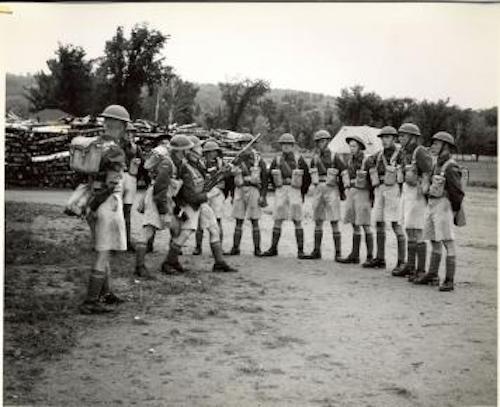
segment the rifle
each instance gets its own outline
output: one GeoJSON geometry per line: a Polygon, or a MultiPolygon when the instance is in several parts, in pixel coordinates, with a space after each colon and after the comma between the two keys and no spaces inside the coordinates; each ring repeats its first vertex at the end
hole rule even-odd
{"type": "Polygon", "coordinates": [[[261,137],[261,133],[259,133],[244,147],[239,151],[235,157],[234,157],[219,170],[212,175],[207,181],[204,188],[207,193],[209,191],[225,178],[227,172],[235,162],[239,159],[242,154],[246,151],[261,137]]]}

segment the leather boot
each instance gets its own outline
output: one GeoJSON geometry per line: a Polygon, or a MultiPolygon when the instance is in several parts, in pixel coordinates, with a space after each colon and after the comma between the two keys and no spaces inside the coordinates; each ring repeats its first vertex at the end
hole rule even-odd
{"type": "Polygon", "coordinates": [[[303,259],[304,257],[304,249],[303,251],[304,243],[304,233],[303,228],[295,228],[295,234],[297,246],[297,255],[298,259],[303,259]]]}
{"type": "Polygon", "coordinates": [[[126,231],[127,251],[131,252],[135,251],[135,248],[131,240],[131,213],[132,205],[130,204],[124,204],[123,207],[124,216],[125,220],[126,231]]]}
{"type": "Polygon", "coordinates": [[[373,258],[373,248],[374,244],[373,237],[373,233],[365,233],[365,240],[367,252],[366,262],[368,262],[372,260],[373,258]]]}
{"type": "Polygon", "coordinates": [[[222,247],[220,242],[211,243],[211,248],[213,256],[215,261],[213,267],[213,272],[238,272],[238,270],[232,267],[226,263],[223,257],[222,247]]]}
{"type": "Polygon", "coordinates": [[[258,257],[262,256],[260,245],[261,240],[260,231],[259,227],[252,227],[252,234],[254,246],[254,255],[258,257]]]}
{"type": "Polygon", "coordinates": [[[358,233],[353,233],[352,245],[353,245],[352,251],[347,257],[338,259],[339,264],[340,263],[347,264],[358,264],[359,262],[359,251],[360,247],[361,235],[358,233]]]}
{"type": "Polygon", "coordinates": [[[201,255],[202,253],[202,248],[203,234],[204,234],[202,229],[197,229],[195,235],[196,246],[192,254],[195,255],[201,255]]]}
{"type": "Polygon", "coordinates": [[[429,270],[427,273],[415,279],[414,284],[421,285],[438,285],[439,281],[438,272],[441,259],[441,253],[432,252],[431,255],[429,270]]]}
{"type": "Polygon", "coordinates": [[[413,274],[409,276],[409,282],[413,282],[417,279],[425,275],[426,265],[427,246],[426,242],[418,242],[416,248],[417,246],[417,251],[416,270],[413,274]]]}
{"type": "Polygon", "coordinates": [[[397,248],[398,258],[396,267],[392,270],[392,274],[393,276],[403,272],[403,270],[405,266],[405,258],[406,240],[404,236],[405,235],[398,235],[397,238],[397,248]]]}
{"type": "Polygon", "coordinates": [[[125,300],[119,297],[111,291],[109,280],[110,280],[110,271],[109,269],[104,278],[103,284],[102,284],[100,296],[100,300],[106,304],[111,305],[117,305],[121,304],[125,302],[125,300]]]}
{"type": "Polygon", "coordinates": [[[220,218],[216,220],[218,221],[217,222],[219,229],[220,241],[222,247],[223,244],[223,231],[222,222],[220,218]]]}
{"type": "Polygon", "coordinates": [[[321,259],[321,247],[323,232],[322,228],[321,230],[315,230],[314,237],[314,249],[311,253],[311,254],[305,256],[304,259],[321,259]]]}
{"type": "Polygon", "coordinates": [[[240,246],[242,235],[242,227],[237,225],[235,228],[233,239],[233,246],[230,252],[227,252],[226,255],[239,255],[240,253],[240,246]]]}
{"type": "Polygon", "coordinates": [[[102,272],[96,271],[92,271],[91,275],[89,279],[87,291],[87,297],[81,306],[79,307],[80,313],[85,314],[99,314],[112,312],[112,309],[103,304],[99,302],[99,297],[101,293],[105,278],[102,274],[102,272]]]}
{"type": "MultiPolygon", "coordinates": [[[[335,249],[335,261],[339,262],[338,261],[341,257],[341,233],[339,232],[333,232],[333,238],[335,249]]],[[[359,255],[358,253],[358,257],[359,259],[359,255]]]]}
{"type": "Polygon", "coordinates": [[[154,279],[154,275],[151,272],[145,265],[145,255],[147,251],[147,246],[143,243],[138,243],[136,246],[136,265],[134,274],[139,277],[142,277],[148,279],[154,279]]]}
{"type": "Polygon", "coordinates": [[[408,244],[408,262],[398,271],[393,271],[391,275],[398,277],[405,277],[410,275],[415,272],[415,260],[416,256],[417,244],[415,241],[408,241],[407,246],[408,244]]]}
{"type": "Polygon", "coordinates": [[[154,229],[153,234],[149,240],[148,238],[147,244],[147,248],[146,253],[150,253],[154,251],[154,242],[156,233],[156,229],[155,231],[154,229]]]}
{"type": "Polygon", "coordinates": [[[271,247],[261,255],[264,257],[269,257],[276,256],[278,255],[278,251],[277,249],[280,238],[281,232],[281,228],[273,228],[272,239],[271,247]]]}
{"type": "Polygon", "coordinates": [[[179,246],[171,242],[166,258],[162,264],[161,271],[166,274],[172,274],[183,273],[188,270],[182,266],[179,261],[178,257],[181,250],[179,246]]]}
{"type": "Polygon", "coordinates": [[[446,259],[446,274],[445,279],[439,288],[439,291],[443,291],[444,292],[449,291],[453,291],[454,289],[454,278],[456,266],[456,257],[454,256],[447,256],[446,259]]]}

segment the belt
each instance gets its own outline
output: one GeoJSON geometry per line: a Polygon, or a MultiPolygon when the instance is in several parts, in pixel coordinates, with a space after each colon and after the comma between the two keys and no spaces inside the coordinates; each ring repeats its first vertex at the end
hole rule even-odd
{"type": "Polygon", "coordinates": [[[350,183],[353,184],[356,182],[356,178],[352,179],[350,179],[350,183]]]}
{"type": "Polygon", "coordinates": [[[319,182],[326,182],[326,175],[321,175],[323,176],[319,176],[319,182]]]}
{"type": "Polygon", "coordinates": [[[284,179],[283,180],[283,185],[291,185],[291,178],[286,178],[284,179]]]}

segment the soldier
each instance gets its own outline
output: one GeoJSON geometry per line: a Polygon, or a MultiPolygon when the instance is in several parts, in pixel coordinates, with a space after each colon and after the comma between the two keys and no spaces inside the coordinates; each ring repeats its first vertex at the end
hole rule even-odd
{"type": "Polygon", "coordinates": [[[126,167],[123,176],[123,209],[126,227],[127,247],[127,251],[134,251],[134,247],[131,241],[131,211],[137,189],[137,176],[139,165],[142,160],[142,152],[129,135],[127,131],[127,123],[131,122],[129,113],[123,106],[117,105],[109,105],[100,116],[107,118],[114,119],[122,123],[122,130],[119,135],[119,143],[126,155],[126,167]]]}
{"type": "Polygon", "coordinates": [[[443,244],[447,252],[446,263],[446,273],[444,281],[439,288],[440,291],[452,291],[454,287],[454,279],[456,264],[456,259],[453,224],[457,224],[457,216],[461,211],[464,194],[461,182],[461,173],[459,167],[452,157],[452,151],[455,147],[455,142],[453,136],[446,132],[440,131],[432,137],[431,153],[437,158],[432,171],[432,182],[428,192],[428,206],[424,226],[424,239],[431,240],[432,249],[429,269],[427,273],[415,280],[415,284],[439,284],[438,272],[443,244]]]}
{"type": "MultiPolygon", "coordinates": [[[[228,255],[239,255],[243,224],[245,218],[251,219],[252,227],[252,232],[254,247],[254,255],[261,257],[259,220],[261,216],[261,207],[267,206],[266,194],[267,195],[268,180],[267,167],[264,161],[260,156],[257,151],[250,149],[243,152],[234,164],[233,173],[234,192],[233,193],[233,208],[232,215],[236,220],[233,241],[233,246],[230,252],[226,253],[228,255]]],[[[242,137],[238,142],[241,150],[253,138],[249,137],[242,137]]]]}
{"type": "Polygon", "coordinates": [[[174,207],[174,199],[177,191],[176,186],[181,182],[177,180],[176,168],[171,159],[166,145],[159,145],[153,149],[150,155],[144,164],[144,168],[149,172],[151,183],[146,192],[144,198],[139,204],[138,211],[144,214],[143,221],[143,239],[136,246],[136,263],[135,274],[140,277],[153,278],[152,274],[145,266],[145,255],[148,251],[148,246],[155,235],[156,230],[162,230],[169,226],[171,221],[174,207]]]}
{"type": "Polygon", "coordinates": [[[210,234],[210,243],[214,260],[213,272],[236,272],[237,270],[229,266],[224,260],[220,241],[218,225],[213,210],[207,203],[208,199],[203,173],[199,166],[199,162],[202,155],[201,142],[194,136],[188,137],[181,135],[177,135],[172,138],[170,145],[172,150],[171,158],[177,168],[178,176],[182,183],[180,190],[176,197],[176,202],[181,211],[176,214],[180,223],[178,232],[173,233],[168,253],[162,265],[162,271],[167,274],[181,273],[185,271],[178,258],[182,247],[197,228],[199,221],[203,229],[208,229],[210,234]],[[179,151],[187,150],[185,161],[179,151]]]}
{"type": "Polygon", "coordinates": [[[346,142],[351,150],[351,154],[348,160],[347,167],[342,173],[343,183],[346,188],[346,198],[344,219],[344,223],[350,223],[353,227],[352,251],[347,257],[339,259],[339,263],[357,264],[360,262],[359,257],[359,253],[361,238],[361,232],[360,227],[364,228],[366,246],[367,250],[366,264],[372,261],[373,257],[373,234],[371,228],[371,209],[370,184],[366,169],[367,156],[363,152],[366,148],[364,141],[357,134],[350,137],[346,137],[346,142]]]}
{"type": "Polygon", "coordinates": [[[314,140],[316,145],[316,149],[310,164],[312,182],[315,186],[313,194],[313,219],[315,220],[314,249],[311,254],[303,257],[307,259],[321,259],[321,245],[323,233],[323,223],[325,220],[330,221],[335,249],[335,260],[338,261],[341,257],[341,236],[338,224],[340,217],[340,209],[341,195],[344,192],[342,182],[340,178],[340,173],[345,169],[345,165],[339,156],[333,153],[329,150],[328,145],[331,135],[327,130],[319,130],[314,135],[314,140]]]}
{"type": "Polygon", "coordinates": [[[423,238],[424,217],[427,204],[424,194],[427,190],[429,185],[429,178],[432,168],[432,158],[428,151],[420,143],[419,139],[421,135],[420,130],[415,124],[409,123],[405,123],[400,126],[398,132],[402,147],[404,165],[405,181],[403,187],[402,200],[404,221],[407,237],[407,262],[405,266],[399,270],[392,272],[393,276],[402,277],[409,276],[409,281],[413,281],[425,274],[427,246],[423,238]]]}
{"type": "Polygon", "coordinates": [[[273,184],[275,189],[274,222],[272,241],[270,249],[263,253],[263,256],[278,256],[278,245],[281,234],[281,230],[283,221],[291,218],[295,226],[295,233],[299,259],[304,258],[303,246],[304,244],[304,235],[301,222],[303,217],[302,206],[311,182],[308,166],[303,157],[294,154],[295,139],[292,134],[286,133],[281,135],[278,141],[281,146],[282,153],[276,156],[271,163],[270,170],[271,175],[270,180],[273,184]]]}
{"type": "MultiPolygon", "coordinates": [[[[207,140],[203,145],[203,156],[202,163],[208,177],[222,170],[224,164],[220,154],[221,149],[215,140],[207,140]]],[[[223,240],[223,235],[222,220],[225,197],[224,192],[226,182],[222,181],[212,189],[208,202],[216,217],[219,228],[219,234],[221,245],[223,240]]],[[[200,255],[202,251],[203,229],[199,226],[196,232],[196,247],[192,255],[200,255]]]]}
{"type": "Polygon", "coordinates": [[[385,244],[386,240],[385,227],[385,222],[390,222],[393,230],[397,237],[398,257],[397,264],[392,273],[399,272],[404,266],[406,245],[404,232],[400,224],[401,218],[401,183],[403,182],[401,170],[402,160],[401,150],[395,146],[395,140],[398,135],[397,130],[390,126],[385,126],[381,130],[378,136],[382,138],[383,150],[371,158],[368,164],[371,183],[374,190],[374,206],[373,210],[376,224],[377,236],[377,254],[376,258],[364,264],[363,267],[372,268],[386,268],[385,255],[385,244]]]}
{"type": "Polygon", "coordinates": [[[126,251],[126,233],[122,202],[123,172],[125,165],[125,153],[117,143],[117,136],[122,130],[123,124],[121,119],[105,118],[105,134],[100,137],[104,148],[100,163],[100,170],[93,182],[88,208],[87,218],[92,228],[94,249],[97,254],[89,279],[86,299],[80,307],[80,312],[86,314],[98,314],[112,311],[106,305],[119,304],[124,301],[110,290],[110,251],[126,251]]]}

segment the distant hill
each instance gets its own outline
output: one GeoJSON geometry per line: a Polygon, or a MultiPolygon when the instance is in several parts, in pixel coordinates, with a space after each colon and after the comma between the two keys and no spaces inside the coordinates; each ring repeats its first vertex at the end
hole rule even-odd
{"type": "Polygon", "coordinates": [[[28,117],[29,113],[29,101],[25,98],[26,89],[32,85],[34,80],[33,75],[18,75],[7,73],[6,76],[6,105],[7,111],[12,111],[22,117],[28,117]]]}
{"type": "MultiPolygon", "coordinates": [[[[332,96],[319,93],[315,93],[286,89],[272,89],[269,93],[264,96],[264,98],[269,98],[276,102],[282,102],[286,101],[286,98],[301,98],[311,105],[318,108],[323,109],[328,104],[333,108],[335,108],[335,102],[336,98],[332,96]]],[[[220,106],[222,102],[220,88],[215,84],[196,84],[199,88],[195,101],[200,107],[202,111],[212,111],[220,106]]]]}

